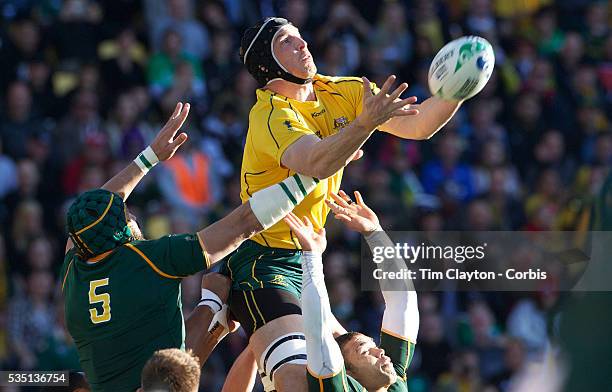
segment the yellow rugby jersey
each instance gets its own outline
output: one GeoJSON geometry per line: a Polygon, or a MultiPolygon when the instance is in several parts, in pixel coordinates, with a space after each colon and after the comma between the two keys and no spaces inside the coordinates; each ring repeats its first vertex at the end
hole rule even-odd
{"type": "MultiPolygon", "coordinates": [[[[321,139],[334,134],[354,120],[362,108],[363,85],[361,77],[332,77],[317,75],[312,79],[317,101],[301,102],[285,97],[268,90],[258,89],[256,103],[251,110],[249,117],[249,126],[243,156],[241,175],[241,198],[244,203],[258,190],[280,182],[295,173],[281,165],[281,156],[291,144],[304,135],[315,135],[321,139]]],[[[320,182],[315,189],[293,211],[298,216],[308,216],[317,229],[324,226],[329,209],[324,202],[331,192],[339,192],[343,169],[332,176],[320,182]]],[[[299,243],[287,225],[282,221],[252,238],[263,246],[293,249],[300,248],[299,243]]]]}

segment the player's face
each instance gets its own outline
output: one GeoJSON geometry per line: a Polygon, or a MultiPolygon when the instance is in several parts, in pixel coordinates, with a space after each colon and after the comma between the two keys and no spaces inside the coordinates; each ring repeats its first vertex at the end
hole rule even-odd
{"type": "Polygon", "coordinates": [[[277,34],[273,43],[273,50],[277,60],[288,72],[297,77],[304,79],[310,78],[314,76],[317,70],[307,44],[302,38],[297,28],[291,25],[284,25],[277,34]]]}
{"type": "Polygon", "coordinates": [[[391,385],[397,380],[397,376],[390,358],[384,354],[384,350],[376,346],[374,342],[370,337],[359,334],[344,346],[343,353],[344,358],[351,375],[369,389],[380,388],[391,385]]]}

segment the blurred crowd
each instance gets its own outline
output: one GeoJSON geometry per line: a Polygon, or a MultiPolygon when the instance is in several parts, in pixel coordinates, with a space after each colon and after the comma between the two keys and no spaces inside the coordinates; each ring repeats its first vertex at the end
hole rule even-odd
{"type": "MultiPolygon", "coordinates": [[[[5,0],[0,3],[0,182],[0,369],[79,369],[78,358],[63,321],[63,303],[56,287],[66,239],[64,221],[67,206],[78,193],[100,186],[145,148],[178,101],[190,102],[193,108],[185,128],[191,138],[175,159],[152,170],[127,203],[148,239],[172,232],[191,232],[214,221],[238,205],[242,148],[257,85],[239,62],[238,49],[241,32],[264,16],[284,16],[301,30],[321,74],[365,76],[380,84],[391,73],[410,84],[408,94],[428,98],[427,75],[432,56],[449,40],[468,34],[483,36],[494,45],[496,68],[485,90],[464,105],[447,126],[429,141],[408,141],[377,132],[365,146],[365,157],[346,168],[343,185],[346,191],[360,190],[387,230],[574,230],[586,226],[589,207],[612,163],[612,11],[607,1],[569,0],[407,0],[403,1],[341,0],[5,0]]],[[[534,293],[420,293],[421,326],[417,348],[409,374],[411,391],[508,391],[532,361],[548,354],[555,324],[554,311],[559,295],[553,286],[534,293]]],[[[332,310],[346,328],[377,336],[384,305],[378,293],[360,291],[359,238],[329,219],[329,246],[324,260],[332,310]]],[[[201,391],[219,391],[231,363],[247,342],[239,332],[220,345],[203,370],[201,391]]],[[[183,281],[184,312],[189,312],[198,299],[199,276],[183,281]]]]}

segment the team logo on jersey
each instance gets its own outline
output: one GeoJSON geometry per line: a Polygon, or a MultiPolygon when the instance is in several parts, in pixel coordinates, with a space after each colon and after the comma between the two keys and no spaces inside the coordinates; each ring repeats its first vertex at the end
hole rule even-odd
{"type": "Polygon", "coordinates": [[[346,116],[344,116],[334,119],[334,130],[341,129],[347,126],[349,122],[346,116]]]}
{"type": "Polygon", "coordinates": [[[274,278],[269,282],[272,284],[280,285],[283,286],[287,286],[287,283],[283,280],[286,278],[282,275],[274,275],[274,278]]]}
{"type": "Polygon", "coordinates": [[[292,125],[290,121],[289,120],[285,120],[283,124],[289,129],[287,130],[293,131],[292,125]]]}
{"type": "Polygon", "coordinates": [[[311,113],[311,116],[314,118],[318,117],[326,113],[326,109],[324,107],[321,111],[317,112],[311,113]]]}

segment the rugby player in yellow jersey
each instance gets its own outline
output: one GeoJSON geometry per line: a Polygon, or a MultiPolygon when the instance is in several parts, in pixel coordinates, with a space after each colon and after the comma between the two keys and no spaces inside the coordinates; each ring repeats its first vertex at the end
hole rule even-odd
{"type": "MultiPolygon", "coordinates": [[[[308,217],[317,229],[323,227],[329,210],[324,201],[327,195],[338,192],[344,166],[362,155],[360,148],[376,129],[409,139],[427,139],[439,130],[459,108],[461,102],[451,102],[431,97],[415,108],[416,97],[399,99],[408,86],[404,82],[392,91],[395,76],[390,76],[379,90],[365,78],[323,76],[318,74],[307,44],[301,37],[298,29],[282,18],[268,18],[244,32],[240,52],[243,62],[260,87],[256,92],[257,101],[251,110],[241,172],[241,197],[244,203],[256,191],[296,173],[322,179],[316,188],[294,209],[295,215],[308,217]]],[[[299,392],[306,390],[306,356],[299,298],[301,287],[301,250],[298,242],[286,223],[280,222],[245,243],[227,259],[224,272],[232,279],[231,311],[250,336],[250,344],[268,390],[299,392]]],[[[343,329],[337,324],[336,334],[344,333],[343,329]]]]}

